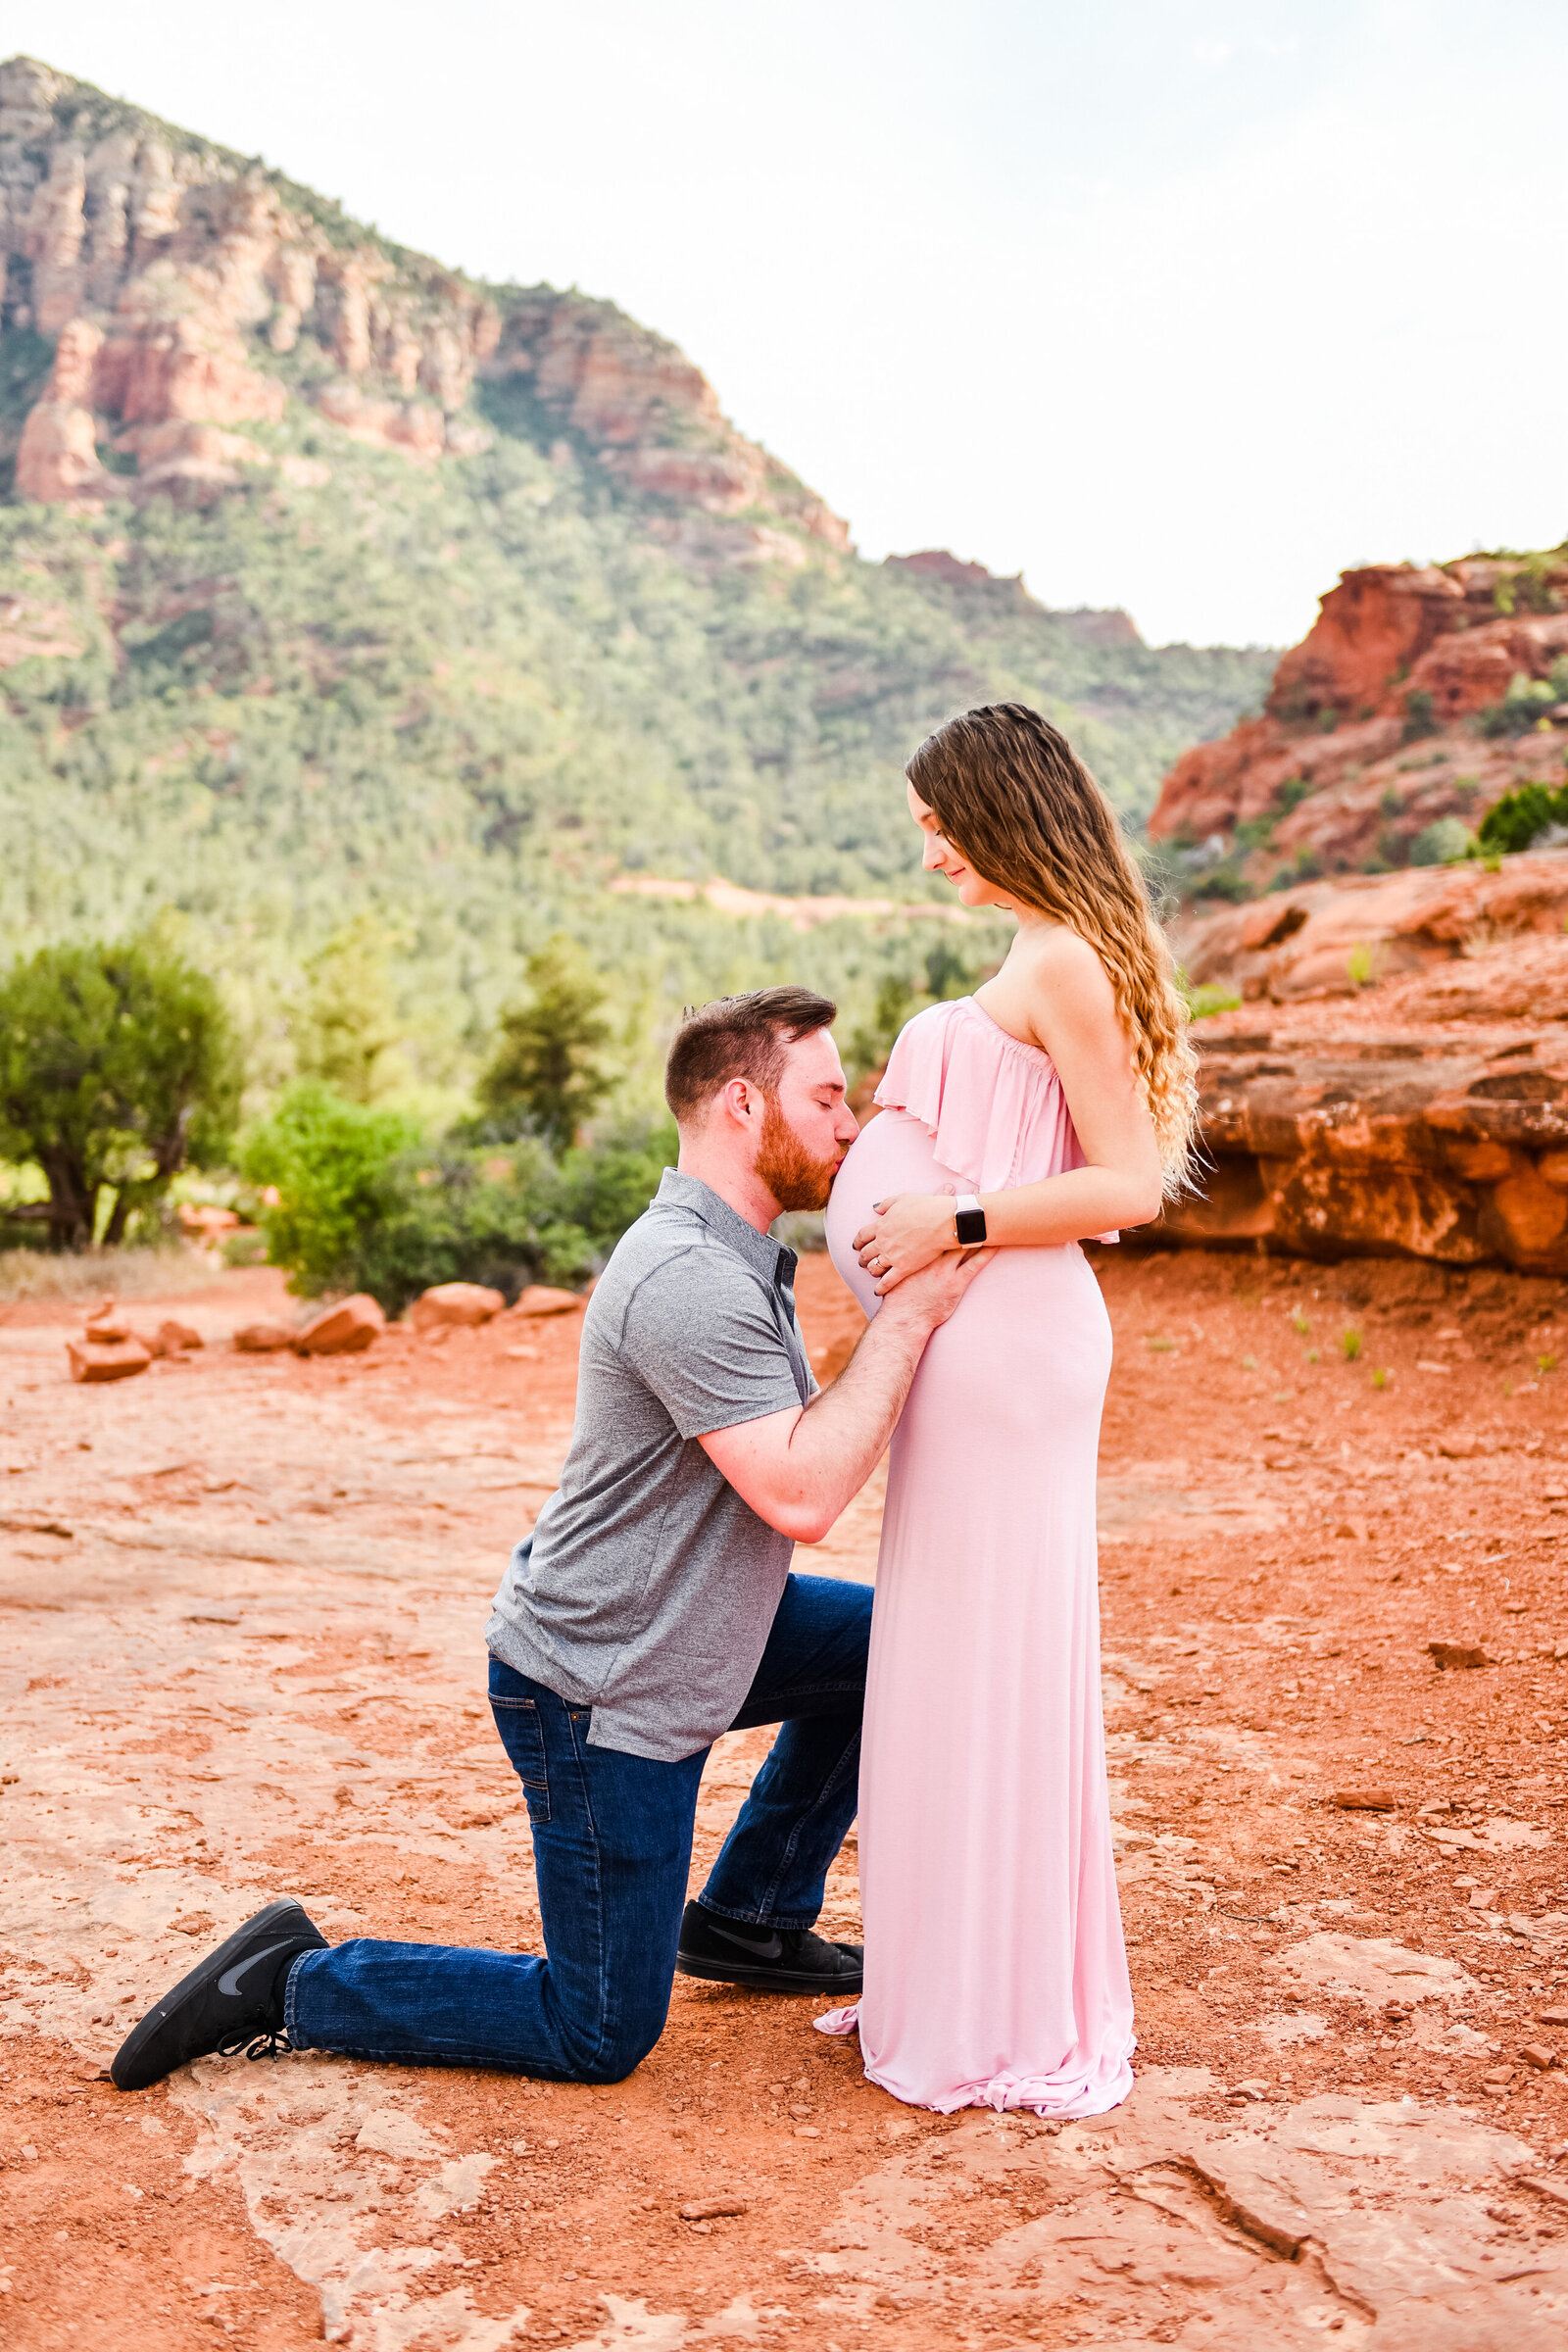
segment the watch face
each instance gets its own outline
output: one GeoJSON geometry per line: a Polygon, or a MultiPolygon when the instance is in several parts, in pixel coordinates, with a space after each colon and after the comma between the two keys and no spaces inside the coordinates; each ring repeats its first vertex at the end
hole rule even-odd
{"type": "Polygon", "coordinates": [[[956,1238],[960,1246],[968,1247],[983,1243],[987,1233],[985,1213],[982,1209],[956,1211],[955,1223],[956,1238]]]}

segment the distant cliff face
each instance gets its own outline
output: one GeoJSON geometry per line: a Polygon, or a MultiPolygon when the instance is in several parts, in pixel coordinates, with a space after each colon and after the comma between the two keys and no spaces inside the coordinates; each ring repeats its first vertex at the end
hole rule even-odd
{"type": "Polygon", "coordinates": [[[1224,854],[1233,885],[1262,887],[1284,875],[1383,870],[1404,862],[1414,838],[1445,816],[1473,827],[1503,792],[1529,781],[1561,782],[1568,738],[1568,545],[1543,555],[1475,557],[1438,566],[1381,565],[1348,571],[1323,600],[1313,630],[1280,662],[1261,716],[1241,721],[1227,738],[1187,751],[1166,778],[1149,828],[1154,837],[1224,854]]]}
{"type": "MultiPolygon", "coordinates": [[[[1022,573],[999,577],[978,562],[961,560],[946,549],[926,549],[906,555],[890,554],[882,560],[887,570],[961,592],[972,591],[989,600],[1034,611],[1043,610],[1025,587],[1022,573]]],[[[1056,610],[1053,618],[1081,644],[1113,647],[1142,647],[1144,641],[1129,614],[1120,608],[1056,610]]]]}
{"type": "Polygon", "coordinates": [[[24,57],[0,68],[0,318],[57,344],[53,368],[15,443],[17,493],[46,503],[97,501],[123,487],[109,470],[118,457],[147,489],[209,498],[263,454],[236,426],[279,420],[292,398],[312,404],[335,430],[423,463],[484,447],[475,385],[524,386],[545,423],[557,426],[629,491],[666,509],[663,535],[698,559],[806,561],[809,543],[846,550],[848,526],[782,466],[729,425],[707,379],[676,348],[607,304],[550,290],[491,289],[375,238],[304,190],[24,57]]]}

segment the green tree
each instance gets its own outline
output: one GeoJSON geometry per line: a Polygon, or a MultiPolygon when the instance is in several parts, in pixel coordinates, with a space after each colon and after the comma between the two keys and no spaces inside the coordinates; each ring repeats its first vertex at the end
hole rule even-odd
{"type": "Polygon", "coordinates": [[[47,948],[13,964],[0,986],[0,1150],[12,1158],[35,1162],[49,1183],[49,1200],[8,1212],[46,1224],[52,1248],[86,1248],[97,1236],[102,1195],[111,1188],[116,1196],[102,1238],[109,1247],[122,1242],[131,1215],[154,1204],[186,1162],[211,1164],[226,1147],[238,1102],[239,1072],[230,1026],[213,982],[151,936],[121,943],[47,948]]]}
{"type": "Polygon", "coordinates": [[[296,1059],[299,1076],[318,1081],[353,1103],[369,1104],[387,1090],[387,1054],[401,1042],[402,1032],[394,1004],[388,940],[376,916],[364,912],[334,934],[306,963],[307,995],[296,1028],[296,1059]]]}
{"type": "Polygon", "coordinates": [[[499,1044],[475,1090],[483,1113],[497,1136],[536,1133],[557,1152],[565,1151],[614,1084],[600,1058],[612,1034],[603,1011],[609,992],[572,943],[558,935],[528,958],[525,969],[530,995],[524,1005],[510,1007],[501,1015],[499,1044]]]}

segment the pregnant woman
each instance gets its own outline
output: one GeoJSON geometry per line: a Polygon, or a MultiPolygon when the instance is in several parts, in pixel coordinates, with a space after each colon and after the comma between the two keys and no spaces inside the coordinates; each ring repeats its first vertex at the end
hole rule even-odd
{"type": "Polygon", "coordinates": [[[945,2112],[976,2103],[1073,2118],[1113,2108],[1131,2089],[1132,2005],[1113,1868],[1100,1689],[1095,1496],[1099,1428],[1112,1347],[1105,1308],[1078,1241],[1147,1222],[1188,1169],[1195,1108],[1194,1061],[1164,942],[1113,810],[1061,735],[1031,708],[1009,704],[968,710],[924,742],[906,771],[927,868],[945,873],[963,905],[1010,910],[1019,927],[1002,969],[973,996],[925,1009],[900,1035],[875,1100],[883,1108],[850,1150],[826,1220],[831,1255],[869,1314],[891,1288],[940,1253],[984,1242],[998,1252],[928,1346],[894,1437],[874,1607],[860,1780],[859,1843],[866,1960],[861,2001],[819,2021],[824,2032],[858,2032],[866,2075],[901,2100],[945,2112]]]}

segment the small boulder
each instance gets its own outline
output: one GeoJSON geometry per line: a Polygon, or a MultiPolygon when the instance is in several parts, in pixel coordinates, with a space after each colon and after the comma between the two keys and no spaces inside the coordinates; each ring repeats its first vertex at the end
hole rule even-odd
{"type": "Polygon", "coordinates": [[[201,1333],[173,1319],[165,1319],[149,1344],[153,1355],[168,1356],[201,1349],[204,1344],[201,1333]]]}
{"type": "Polygon", "coordinates": [[[577,1294],[549,1286],[531,1285],[522,1292],[511,1312],[514,1316],[526,1318],[549,1317],[575,1311],[586,1304],[585,1298],[577,1294]]]}
{"type": "Polygon", "coordinates": [[[85,1339],[93,1345],[112,1346],[127,1341],[132,1336],[128,1322],[113,1300],[105,1300],[88,1316],[85,1327],[85,1339]]]}
{"type": "Polygon", "coordinates": [[[1426,1645],[1439,1670],[1480,1669],[1493,1663],[1481,1645],[1456,1643],[1445,1642],[1431,1642],[1426,1645]]]}
{"type": "Polygon", "coordinates": [[[1541,2071],[1548,2071],[1557,2065],[1557,2054],[1554,2048],[1544,2043],[1531,2042],[1522,2046],[1519,2053],[1520,2057],[1532,2067],[1541,2071]]]}
{"type": "Polygon", "coordinates": [[[90,1384],[119,1380],[144,1372],[152,1361],[150,1349],[141,1342],[126,1336],[112,1342],[96,1342],[90,1338],[68,1343],[68,1356],[72,1381],[90,1384]]]}
{"type": "Polygon", "coordinates": [[[378,1302],[368,1294],[356,1294],[322,1310],[292,1337],[291,1346],[302,1355],[335,1354],[361,1351],[368,1348],[385,1329],[385,1316],[378,1302]]]}
{"type": "Polygon", "coordinates": [[[295,1335],[285,1327],[272,1323],[259,1322],[235,1330],[232,1336],[232,1343],[236,1350],[245,1352],[269,1353],[288,1349],[295,1335]]]}
{"type": "Polygon", "coordinates": [[[1393,1793],[1382,1788],[1367,1788],[1363,1789],[1342,1788],[1334,1792],[1332,1802],[1337,1808],[1348,1810],[1391,1811],[1396,1809],[1396,1801],[1393,1793]]]}
{"type": "Polygon", "coordinates": [[[495,1289],[466,1282],[452,1282],[428,1288],[409,1308],[409,1321],[418,1335],[454,1327],[480,1326],[501,1312],[506,1304],[503,1294],[495,1289]]]}

